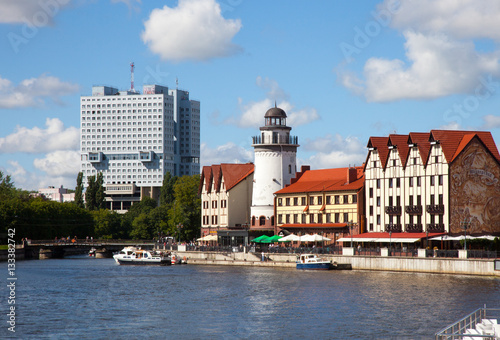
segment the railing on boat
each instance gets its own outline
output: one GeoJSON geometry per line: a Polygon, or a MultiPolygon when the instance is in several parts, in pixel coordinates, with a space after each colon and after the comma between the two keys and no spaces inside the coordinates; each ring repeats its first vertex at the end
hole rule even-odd
{"type": "Polygon", "coordinates": [[[483,339],[495,339],[495,335],[490,335],[474,334],[466,333],[468,329],[473,329],[484,319],[500,319],[500,308],[486,308],[486,304],[484,307],[478,309],[456,322],[447,326],[435,334],[435,340],[457,340],[466,338],[483,339]]]}

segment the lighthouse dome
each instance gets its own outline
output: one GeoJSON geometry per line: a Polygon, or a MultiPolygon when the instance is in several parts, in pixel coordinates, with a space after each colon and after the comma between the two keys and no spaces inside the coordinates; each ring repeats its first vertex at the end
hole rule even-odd
{"type": "Polygon", "coordinates": [[[265,117],[266,118],[286,118],[287,116],[284,110],[280,108],[276,107],[273,107],[266,112],[265,117]]]}

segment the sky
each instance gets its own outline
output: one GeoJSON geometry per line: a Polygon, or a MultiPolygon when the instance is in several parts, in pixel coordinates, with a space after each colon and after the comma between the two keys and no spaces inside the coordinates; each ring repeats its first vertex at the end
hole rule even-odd
{"type": "Polygon", "coordinates": [[[29,190],[53,186],[74,189],[80,164],[79,146],[80,96],[91,94],[92,85],[109,85],[123,90],[130,89],[130,63],[135,62],[135,88],[141,90],[143,84],[158,84],[190,91],[190,98],[201,101],[201,165],[253,162],[252,136],[258,135],[266,111],[276,104],[287,112],[291,134],[299,138],[298,165],[309,165],[314,169],[360,165],[366,160],[368,139],[372,136],[386,136],[392,133],[427,132],[434,129],[490,130],[497,144],[500,140],[500,3],[496,0],[394,0],[378,1],[238,0],[0,0],[0,170],[11,177],[16,187],[29,190]]]}

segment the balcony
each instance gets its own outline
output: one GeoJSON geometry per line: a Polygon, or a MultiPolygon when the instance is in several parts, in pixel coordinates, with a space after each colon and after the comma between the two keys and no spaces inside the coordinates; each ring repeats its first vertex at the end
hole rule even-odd
{"type": "Polygon", "coordinates": [[[444,224],[427,224],[427,229],[425,230],[429,232],[436,233],[445,232],[444,224]]]}
{"type": "Polygon", "coordinates": [[[405,231],[408,232],[415,233],[419,233],[423,232],[422,225],[423,224],[405,224],[405,231]]]}
{"type": "Polygon", "coordinates": [[[414,215],[421,215],[422,213],[422,206],[420,205],[409,205],[405,207],[405,211],[407,214],[414,215]]]}
{"type": "Polygon", "coordinates": [[[444,205],[440,204],[438,205],[427,205],[426,210],[429,214],[444,214],[444,205]]]}
{"type": "Polygon", "coordinates": [[[387,206],[385,209],[386,214],[393,215],[400,215],[401,213],[401,206],[387,206]]]}
{"type": "Polygon", "coordinates": [[[385,227],[385,232],[402,232],[402,225],[400,224],[386,224],[385,227]]]}
{"type": "Polygon", "coordinates": [[[258,135],[259,136],[253,136],[252,139],[252,145],[262,145],[260,144],[268,145],[272,144],[281,145],[298,145],[298,136],[291,136],[277,135],[272,137],[266,138],[263,139],[262,136],[258,135]]]}
{"type": "Polygon", "coordinates": [[[90,163],[99,163],[103,161],[104,159],[104,154],[101,152],[92,152],[88,154],[88,159],[90,163]]]}

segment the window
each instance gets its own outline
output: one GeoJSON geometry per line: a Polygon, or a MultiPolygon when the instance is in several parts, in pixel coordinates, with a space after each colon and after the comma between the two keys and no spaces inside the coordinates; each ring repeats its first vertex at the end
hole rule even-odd
{"type": "Polygon", "coordinates": [[[399,188],[400,188],[400,178],[396,178],[396,187],[399,188]]]}
{"type": "Polygon", "coordinates": [[[278,216],[278,222],[279,224],[283,224],[283,216],[284,215],[280,214],[278,216]]]}
{"type": "Polygon", "coordinates": [[[372,165],[375,169],[377,166],[377,161],[373,161],[372,165]]]}
{"type": "Polygon", "coordinates": [[[335,213],[335,223],[340,223],[340,214],[339,213],[335,213]]]}
{"type": "Polygon", "coordinates": [[[290,215],[288,214],[286,214],[285,219],[287,224],[291,223],[290,222],[290,215]]]}
{"type": "Polygon", "coordinates": [[[298,205],[298,197],[294,197],[293,201],[293,205],[296,206],[298,205]]]}
{"type": "Polygon", "coordinates": [[[312,195],[309,199],[309,203],[310,205],[314,205],[314,198],[312,195]]]}
{"type": "Polygon", "coordinates": [[[318,196],[317,199],[317,201],[318,205],[322,205],[322,196],[318,196]]]}
{"type": "Polygon", "coordinates": [[[439,156],[435,156],[434,158],[434,162],[437,163],[439,163],[439,156]]]}
{"type": "Polygon", "coordinates": [[[380,189],[381,185],[381,180],[379,179],[376,180],[376,185],[377,189],[380,189]]]}
{"type": "Polygon", "coordinates": [[[305,224],[306,222],[306,214],[302,214],[301,221],[301,223],[305,224]]]}
{"type": "Polygon", "coordinates": [[[381,204],[381,200],[380,196],[377,196],[377,205],[379,208],[381,204]]]}
{"type": "Polygon", "coordinates": [[[319,223],[323,223],[322,220],[323,215],[320,213],[317,215],[317,222],[319,223]]]}
{"type": "Polygon", "coordinates": [[[349,203],[348,196],[349,195],[343,195],[343,202],[344,204],[348,204],[349,203]]]}
{"type": "Polygon", "coordinates": [[[444,199],[443,194],[439,194],[438,198],[439,200],[439,205],[443,205],[444,203],[443,199],[443,197],[444,199]]]}
{"type": "Polygon", "coordinates": [[[314,214],[311,214],[309,215],[310,219],[309,223],[315,223],[314,216],[314,214]]]}
{"type": "Polygon", "coordinates": [[[370,223],[370,227],[369,225],[370,231],[373,231],[373,223],[370,223]]]}
{"type": "Polygon", "coordinates": [[[327,213],[326,216],[326,223],[331,223],[331,213],[327,213]]]}
{"type": "Polygon", "coordinates": [[[339,195],[336,195],[334,196],[335,204],[340,204],[340,196],[339,195]]]}
{"type": "Polygon", "coordinates": [[[414,157],[413,160],[413,165],[416,165],[417,163],[417,157],[414,157]]]}
{"type": "Polygon", "coordinates": [[[350,220],[347,219],[349,219],[348,215],[349,215],[348,213],[344,213],[343,215],[343,219],[344,223],[346,223],[350,220]]]}
{"type": "Polygon", "coordinates": [[[373,206],[370,206],[369,209],[369,214],[370,216],[373,215],[373,206]]]}
{"type": "Polygon", "coordinates": [[[435,176],[430,176],[430,185],[433,186],[435,185],[435,176]]]}
{"type": "Polygon", "coordinates": [[[306,205],[306,197],[301,197],[301,205],[304,206],[306,205]]]}
{"type": "Polygon", "coordinates": [[[282,198],[278,198],[278,206],[282,206],[282,198]]]}
{"type": "Polygon", "coordinates": [[[443,184],[443,175],[439,175],[438,178],[439,185],[442,186],[443,184]]]}
{"type": "Polygon", "coordinates": [[[329,204],[327,205],[331,204],[331,196],[326,196],[326,204],[329,204]]]}
{"type": "Polygon", "coordinates": [[[380,225],[381,223],[381,219],[380,215],[377,215],[377,225],[380,225]]]}
{"type": "Polygon", "coordinates": [[[369,197],[372,198],[373,198],[373,188],[369,188],[369,197]]]}
{"type": "Polygon", "coordinates": [[[261,226],[265,225],[265,216],[261,216],[259,219],[259,225],[261,226]]]}
{"type": "Polygon", "coordinates": [[[217,208],[217,201],[212,201],[212,208],[215,208],[213,209],[217,208]]]}
{"type": "Polygon", "coordinates": [[[286,199],[286,206],[290,206],[290,199],[288,196],[286,199]]]}
{"type": "Polygon", "coordinates": [[[396,160],[394,160],[396,159],[392,160],[392,164],[394,168],[396,165],[396,160]]]}
{"type": "Polygon", "coordinates": [[[293,223],[296,224],[298,223],[298,214],[294,214],[293,217],[293,223]]]}
{"type": "Polygon", "coordinates": [[[358,195],[354,194],[352,196],[352,203],[357,203],[357,196],[358,195]]]}
{"type": "Polygon", "coordinates": [[[421,185],[421,178],[419,175],[417,178],[417,186],[420,187],[421,185]]]}
{"type": "Polygon", "coordinates": [[[409,187],[413,187],[413,177],[409,177],[409,187]]]}
{"type": "Polygon", "coordinates": [[[393,180],[391,177],[389,180],[389,188],[392,188],[393,186],[393,180]]]}

